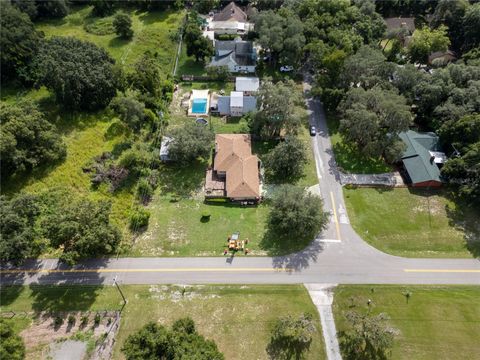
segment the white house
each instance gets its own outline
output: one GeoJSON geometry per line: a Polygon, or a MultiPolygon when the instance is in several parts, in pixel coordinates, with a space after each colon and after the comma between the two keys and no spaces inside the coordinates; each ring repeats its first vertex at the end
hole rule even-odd
{"type": "Polygon", "coordinates": [[[217,108],[211,112],[216,112],[222,115],[232,116],[237,117],[241,116],[245,114],[256,110],[257,102],[255,96],[246,96],[241,92],[231,92],[230,96],[218,96],[217,108]]]}
{"type": "Polygon", "coordinates": [[[259,90],[260,82],[259,78],[257,77],[236,77],[235,86],[235,90],[244,93],[244,95],[248,95],[256,92],[259,90]]]}

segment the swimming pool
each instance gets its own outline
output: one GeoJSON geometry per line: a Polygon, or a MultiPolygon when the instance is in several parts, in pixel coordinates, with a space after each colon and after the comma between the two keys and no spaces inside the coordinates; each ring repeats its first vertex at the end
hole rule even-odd
{"type": "Polygon", "coordinates": [[[193,99],[192,104],[192,108],[191,112],[194,114],[206,114],[207,112],[207,99],[197,98],[198,99],[193,99]]]}

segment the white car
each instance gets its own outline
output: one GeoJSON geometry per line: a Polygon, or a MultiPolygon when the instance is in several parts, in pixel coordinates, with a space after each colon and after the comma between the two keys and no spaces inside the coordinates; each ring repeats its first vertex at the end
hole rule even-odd
{"type": "Polygon", "coordinates": [[[281,66],[280,69],[281,72],[289,72],[293,71],[293,66],[281,66]]]}

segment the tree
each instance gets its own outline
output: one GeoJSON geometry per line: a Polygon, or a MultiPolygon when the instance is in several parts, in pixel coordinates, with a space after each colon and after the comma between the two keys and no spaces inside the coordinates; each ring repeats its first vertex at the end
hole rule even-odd
{"type": "Polygon", "coordinates": [[[66,154],[66,147],[61,137],[56,130],[55,126],[48,122],[35,104],[31,102],[22,102],[14,105],[0,104],[0,119],[2,126],[0,131],[1,135],[0,142],[1,172],[2,178],[7,178],[15,174],[34,169],[40,166],[54,162],[65,158],[66,154]]]}
{"type": "Polygon", "coordinates": [[[40,39],[40,35],[36,31],[34,26],[28,15],[7,3],[2,3],[2,14],[0,17],[0,43],[1,53],[0,57],[1,75],[3,79],[11,79],[25,72],[26,66],[35,54],[37,50],[40,39]]]}
{"type": "Polygon", "coordinates": [[[115,29],[116,34],[121,37],[127,39],[132,37],[133,35],[132,25],[132,21],[129,15],[125,13],[121,12],[115,15],[113,22],[113,26],[115,29]]]}
{"type": "Polygon", "coordinates": [[[121,235],[117,227],[110,223],[110,218],[111,204],[105,201],[95,202],[85,199],[74,200],[70,199],[63,199],[42,221],[42,229],[53,247],[63,249],[60,259],[70,264],[72,264],[82,258],[88,258],[97,257],[113,253],[116,249],[121,239],[121,235]]]}
{"type": "Polygon", "coordinates": [[[92,13],[93,15],[101,17],[104,17],[113,13],[115,5],[115,2],[113,2],[109,0],[95,0],[91,2],[93,6],[92,13]]]}
{"type": "Polygon", "coordinates": [[[207,14],[211,11],[219,6],[220,1],[218,0],[204,0],[200,1],[194,2],[196,11],[197,11],[202,14],[207,14]]]}
{"type": "MultiPolygon", "coordinates": [[[[392,147],[395,143],[400,141],[398,135],[400,132],[408,130],[412,118],[409,107],[406,103],[406,99],[392,90],[384,90],[377,86],[366,91],[362,88],[353,88],[348,91],[346,97],[339,106],[339,110],[342,115],[340,122],[340,130],[348,141],[356,145],[359,151],[368,156],[377,157],[386,154],[386,150],[392,147]]],[[[399,154],[388,154],[391,159],[399,156],[399,154]]],[[[402,148],[395,145],[398,150],[402,148]]]]}
{"type": "Polygon", "coordinates": [[[267,351],[272,359],[284,360],[293,359],[301,359],[304,352],[308,350],[310,347],[316,328],[314,324],[312,315],[309,313],[303,313],[298,319],[291,316],[285,316],[277,319],[273,328],[270,342],[267,347],[267,351]]]}
{"type": "Polygon", "coordinates": [[[35,0],[13,0],[11,3],[21,11],[25,13],[29,16],[31,20],[33,20],[37,17],[38,13],[37,5],[35,0]]]}
{"type": "Polygon", "coordinates": [[[135,62],[134,67],[134,71],[128,76],[133,88],[139,90],[142,94],[147,94],[152,97],[158,97],[160,94],[160,79],[161,75],[157,59],[149,52],[147,52],[135,62]]]}
{"type": "Polygon", "coordinates": [[[151,322],[146,325],[137,332],[128,336],[124,344],[122,350],[127,360],[185,359],[208,360],[223,360],[224,356],[219,352],[215,342],[208,340],[196,332],[193,320],[189,318],[184,318],[176,321],[170,330],[161,325],[151,322]]]}
{"type": "Polygon", "coordinates": [[[464,16],[469,6],[468,0],[439,0],[432,17],[431,24],[434,28],[439,28],[443,26],[447,27],[448,35],[455,50],[459,50],[464,42],[463,23],[464,16]]]}
{"type": "Polygon", "coordinates": [[[442,176],[452,185],[458,189],[458,194],[468,201],[468,203],[475,205],[480,205],[480,120],[479,114],[465,116],[457,121],[450,121],[443,124],[439,130],[440,139],[444,145],[444,148],[458,151],[457,156],[451,156],[446,162],[441,170],[442,176]]]}
{"type": "Polygon", "coordinates": [[[361,86],[366,89],[369,89],[378,84],[383,84],[387,83],[393,71],[394,65],[387,62],[385,57],[381,51],[371,46],[362,46],[357,53],[349,57],[345,60],[343,68],[341,70],[345,88],[348,88],[354,86],[361,86]]]}
{"type": "Polygon", "coordinates": [[[266,78],[262,83],[257,96],[258,102],[257,106],[259,110],[251,120],[250,125],[254,133],[262,135],[266,137],[278,137],[283,129],[289,134],[295,134],[299,125],[299,119],[294,116],[294,108],[298,97],[293,92],[295,85],[292,80],[281,82],[273,83],[271,79],[266,78]]]}
{"type": "Polygon", "coordinates": [[[366,359],[377,360],[384,360],[388,359],[393,344],[396,331],[384,323],[388,318],[384,313],[374,316],[367,314],[362,314],[355,311],[351,311],[345,314],[348,324],[348,329],[340,333],[342,356],[348,360],[366,359]]]}
{"type": "Polygon", "coordinates": [[[478,1],[466,9],[465,15],[463,19],[463,37],[464,41],[463,46],[463,50],[466,51],[480,46],[480,4],[478,1]]]}
{"type": "Polygon", "coordinates": [[[305,44],[305,38],[303,34],[303,24],[295,13],[287,9],[280,11],[268,10],[260,13],[256,16],[255,23],[255,30],[259,36],[258,40],[262,47],[268,51],[275,65],[278,60],[284,64],[293,66],[297,64],[303,53],[303,47],[305,44]]]}
{"type": "Polygon", "coordinates": [[[447,34],[447,28],[444,26],[440,26],[436,29],[432,30],[427,27],[420,29],[416,29],[413,34],[412,38],[408,45],[408,51],[411,61],[425,64],[428,62],[428,58],[431,53],[438,51],[443,51],[447,50],[450,44],[450,40],[447,34]]]}
{"type": "Polygon", "coordinates": [[[36,255],[36,246],[34,242],[37,235],[35,228],[35,224],[40,212],[36,197],[32,195],[19,195],[8,201],[4,196],[0,197],[0,258],[1,262],[10,262],[17,265],[27,258],[36,255]]]}
{"type": "Polygon", "coordinates": [[[184,34],[185,45],[186,43],[187,56],[194,56],[197,62],[202,61],[214,55],[214,49],[212,44],[210,40],[203,36],[202,32],[200,29],[200,19],[196,13],[193,12],[189,15],[184,34]]]}
{"type": "Polygon", "coordinates": [[[211,67],[207,67],[207,75],[211,77],[218,81],[223,82],[227,80],[230,75],[230,72],[227,66],[209,66],[211,67]]]}
{"type": "Polygon", "coordinates": [[[212,131],[206,126],[192,122],[190,122],[181,127],[177,127],[170,132],[168,136],[172,138],[169,148],[169,156],[173,159],[181,164],[191,163],[199,158],[207,158],[211,152],[213,139],[214,137],[212,131]]]}
{"type": "Polygon", "coordinates": [[[0,317],[0,359],[23,360],[25,357],[25,346],[23,341],[21,337],[17,334],[15,332],[13,328],[12,323],[0,317]]]}
{"type": "Polygon", "coordinates": [[[325,228],[328,222],[329,214],[323,211],[323,202],[321,198],[312,194],[305,192],[302,188],[291,185],[282,185],[275,192],[272,200],[272,204],[268,219],[268,226],[269,232],[280,240],[289,240],[303,242],[312,240],[319,232],[325,228]]]}
{"type": "Polygon", "coordinates": [[[68,13],[69,9],[66,0],[37,0],[36,3],[37,3],[38,15],[39,17],[50,18],[61,18],[65,17],[68,13]]]}
{"type": "Polygon", "coordinates": [[[287,137],[285,141],[279,144],[267,154],[264,160],[267,176],[274,180],[277,180],[281,182],[286,181],[293,181],[300,178],[303,174],[303,168],[307,161],[307,155],[305,147],[302,141],[295,137],[287,137]]]}
{"type": "Polygon", "coordinates": [[[137,100],[132,96],[118,96],[112,100],[110,104],[110,108],[116,112],[121,120],[131,129],[134,131],[138,131],[142,126],[144,122],[145,116],[145,105],[137,100]]]}
{"type": "Polygon", "coordinates": [[[35,67],[37,74],[37,85],[44,85],[55,93],[58,102],[69,109],[84,109],[91,110],[105,107],[116,94],[116,79],[113,71],[114,61],[105,50],[92,43],[84,41],[71,37],[51,37],[40,49],[39,54],[35,61],[35,67]]]}

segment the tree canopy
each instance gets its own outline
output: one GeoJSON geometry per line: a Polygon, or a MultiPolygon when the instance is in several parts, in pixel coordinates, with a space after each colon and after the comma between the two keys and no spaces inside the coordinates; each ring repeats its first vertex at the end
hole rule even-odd
{"type": "Polygon", "coordinates": [[[132,334],[128,337],[123,345],[122,350],[127,360],[154,360],[158,359],[173,360],[185,360],[189,359],[202,360],[224,360],[223,354],[219,352],[215,343],[211,340],[207,340],[196,331],[194,322],[189,318],[178,319],[173,325],[171,329],[168,329],[162,325],[151,322],[146,325],[137,332],[132,334]]]}
{"type": "Polygon", "coordinates": [[[266,155],[264,160],[267,176],[273,181],[285,182],[298,180],[303,174],[303,169],[307,161],[307,154],[306,149],[302,141],[295,137],[290,136],[285,139],[285,141],[280,143],[266,155]]]}
{"type": "Polygon", "coordinates": [[[118,229],[110,221],[110,217],[111,203],[104,201],[95,202],[87,199],[69,199],[67,197],[57,205],[53,210],[42,219],[42,228],[51,245],[55,248],[63,248],[62,254],[59,259],[71,264],[82,258],[92,258],[113,253],[116,249],[121,239],[121,235],[118,229]]]}
{"type": "Polygon", "coordinates": [[[250,125],[254,133],[267,137],[278,137],[283,129],[289,134],[296,134],[299,124],[299,120],[294,113],[295,104],[297,100],[296,95],[292,93],[295,86],[293,80],[285,81],[280,81],[275,83],[270,79],[266,78],[262,83],[257,96],[258,101],[257,106],[259,110],[252,119],[250,125]]]}
{"type": "Polygon", "coordinates": [[[0,49],[1,47],[0,57],[1,75],[3,79],[11,79],[17,76],[24,76],[28,63],[36,53],[41,37],[35,29],[34,25],[27,14],[23,13],[17,8],[7,3],[2,3],[2,14],[0,18],[0,49]]]}
{"type": "Polygon", "coordinates": [[[65,158],[66,154],[66,147],[61,137],[56,130],[55,126],[48,122],[35,104],[31,102],[22,102],[14,105],[0,104],[0,119],[2,126],[0,131],[1,135],[0,142],[1,174],[2,178],[6,178],[14,174],[32,170],[40,166],[54,162],[65,158]]]}
{"type": "Polygon", "coordinates": [[[37,84],[42,84],[55,93],[58,102],[69,109],[82,109],[91,110],[105,107],[115,95],[117,84],[113,69],[114,61],[105,50],[90,42],[83,41],[72,37],[53,37],[44,42],[35,61],[34,69],[37,77],[37,84]]]}
{"type": "Polygon", "coordinates": [[[3,196],[0,199],[0,260],[3,262],[11,262],[14,264],[19,264],[26,258],[35,256],[38,249],[34,242],[38,234],[35,228],[35,223],[40,213],[40,209],[37,203],[36,197],[32,195],[19,195],[9,200],[3,196]]]}
{"type": "Polygon", "coordinates": [[[13,328],[12,323],[5,319],[0,318],[0,359],[23,360],[25,357],[25,346],[23,341],[21,337],[17,334],[15,332],[13,328]]]}
{"type": "Polygon", "coordinates": [[[443,51],[447,50],[450,44],[450,40],[447,34],[447,28],[443,25],[436,29],[432,30],[427,27],[420,29],[416,29],[408,46],[408,50],[411,61],[425,64],[428,62],[428,58],[431,53],[438,51],[443,51]]]}
{"type": "Polygon", "coordinates": [[[282,9],[278,11],[269,10],[261,12],[255,17],[255,30],[259,36],[258,42],[262,45],[263,48],[268,50],[275,63],[279,60],[282,64],[296,66],[302,56],[305,43],[305,37],[303,34],[303,25],[297,14],[288,9],[282,9]]]}
{"type": "Polygon", "coordinates": [[[198,16],[195,12],[190,12],[185,29],[184,35],[184,39],[186,46],[187,56],[194,56],[197,62],[201,61],[202,62],[214,55],[214,49],[212,44],[210,40],[203,36],[202,32],[200,28],[200,20],[198,16]]]}
{"type": "Polygon", "coordinates": [[[303,243],[306,241],[311,241],[322,230],[326,227],[329,218],[329,214],[323,211],[323,202],[321,198],[315,195],[305,192],[302,188],[291,185],[281,185],[274,193],[268,220],[268,229],[274,236],[280,240],[299,241],[303,243]]]}
{"type": "Polygon", "coordinates": [[[116,34],[121,37],[127,39],[131,38],[133,36],[132,23],[131,17],[127,14],[123,12],[120,12],[115,15],[113,22],[113,26],[115,29],[116,34]]]}
{"type": "Polygon", "coordinates": [[[406,99],[392,90],[384,90],[377,86],[366,91],[362,88],[353,88],[349,90],[345,98],[339,106],[342,116],[340,123],[340,130],[344,135],[347,140],[356,145],[359,150],[364,154],[368,156],[377,157],[384,155],[390,160],[397,160],[402,150],[398,136],[400,132],[408,130],[412,117],[409,108],[406,103],[406,99]]]}
{"type": "Polygon", "coordinates": [[[141,102],[137,100],[132,96],[118,96],[113,99],[110,104],[110,108],[114,110],[118,115],[121,120],[131,129],[134,131],[138,131],[142,126],[144,122],[145,118],[145,105],[141,102]]]}
{"type": "Polygon", "coordinates": [[[167,135],[172,138],[169,148],[169,157],[182,164],[190,163],[200,158],[208,158],[212,148],[214,136],[211,130],[207,126],[199,124],[193,122],[189,122],[183,126],[175,128],[167,135]]]}
{"type": "Polygon", "coordinates": [[[386,314],[373,315],[360,313],[355,311],[350,311],[345,314],[349,326],[346,331],[340,333],[340,344],[343,357],[348,360],[366,359],[375,360],[384,360],[389,358],[393,344],[396,331],[390,327],[385,321],[389,319],[386,314]]]}
{"type": "Polygon", "coordinates": [[[272,359],[284,360],[293,359],[301,359],[304,352],[308,350],[313,339],[313,335],[316,330],[312,315],[308,313],[304,313],[297,318],[290,316],[286,316],[278,318],[274,325],[271,336],[271,340],[267,347],[267,351],[272,359]]]}

